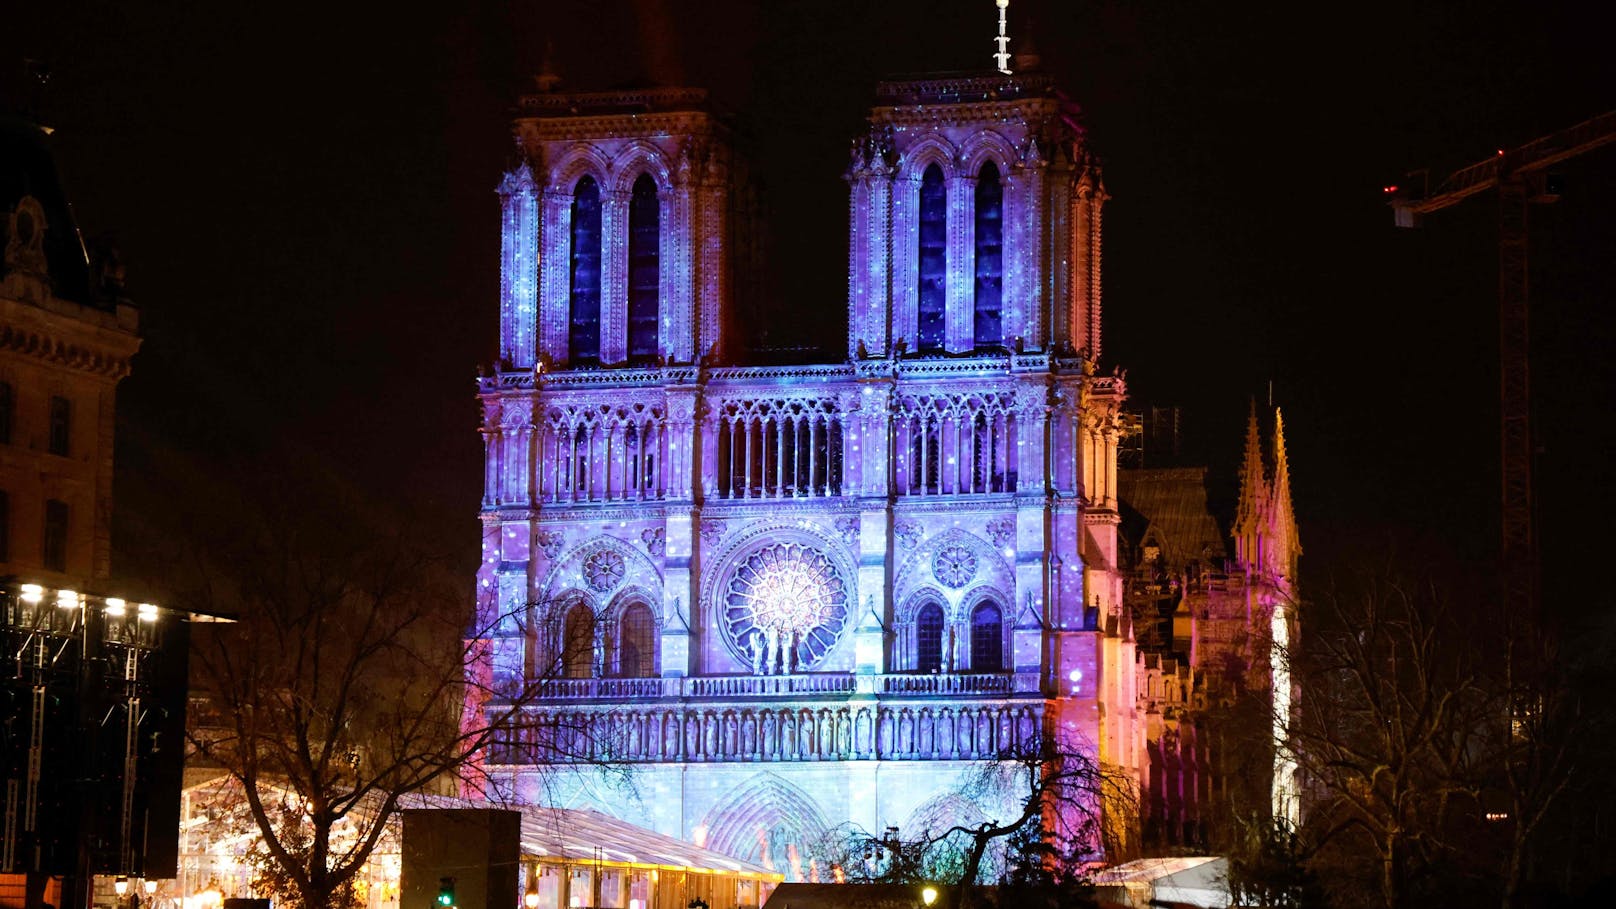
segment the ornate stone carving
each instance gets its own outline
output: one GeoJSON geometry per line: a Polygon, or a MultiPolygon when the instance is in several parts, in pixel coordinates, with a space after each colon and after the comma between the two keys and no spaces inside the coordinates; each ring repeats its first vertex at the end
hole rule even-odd
{"type": "Polygon", "coordinates": [[[646,547],[648,552],[654,556],[662,556],[665,550],[665,529],[660,527],[644,529],[641,534],[641,541],[646,547]]]}
{"type": "Polygon", "coordinates": [[[1003,548],[1009,546],[1014,542],[1016,530],[1016,523],[1014,518],[1006,516],[994,519],[987,524],[986,530],[990,539],[996,547],[1003,548]]]}
{"type": "Polygon", "coordinates": [[[905,550],[912,550],[916,548],[921,540],[923,528],[919,521],[904,519],[896,522],[894,529],[905,550]]]}
{"type": "Polygon", "coordinates": [[[976,556],[965,546],[957,543],[943,548],[934,557],[932,565],[933,574],[939,582],[950,588],[958,589],[963,587],[976,577],[978,564],[976,556]]]}
{"type": "Polygon", "coordinates": [[[564,534],[560,531],[542,530],[535,535],[535,543],[546,559],[554,559],[561,551],[565,542],[564,534]]]}
{"type": "Polygon", "coordinates": [[[701,523],[699,532],[702,543],[710,545],[717,543],[727,531],[727,521],[723,519],[704,519],[701,523]]]}
{"type": "Polygon", "coordinates": [[[583,565],[583,574],[585,582],[592,590],[602,593],[608,592],[617,586],[626,575],[626,565],[621,554],[611,549],[601,549],[588,556],[583,565]]]}
{"type": "Polygon", "coordinates": [[[851,545],[856,542],[859,536],[861,523],[860,518],[856,516],[846,516],[836,519],[834,526],[844,543],[851,545]]]}

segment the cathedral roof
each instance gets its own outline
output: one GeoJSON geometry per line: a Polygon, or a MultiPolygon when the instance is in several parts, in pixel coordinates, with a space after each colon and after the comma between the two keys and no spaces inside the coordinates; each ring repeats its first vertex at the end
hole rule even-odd
{"type": "Polygon", "coordinates": [[[1136,546],[1142,543],[1153,533],[1160,546],[1165,564],[1177,570],[1191,561],[1207,559],[1205,552],[1209,547],[1212,559],[1220,559],[1227,554],[1223,533],[1211,513],[1208,503],[1205,467],[1126,470],[1118,471],[1118,493],[1123,505],[1123,532],[1136,546]]]}
{"type": "MultiPolygon", "coordinates": [[[[85,250],[57,171],[53,155],[49,147],[47,130],[27,119],[0,114],[0,235],[7,229],[5,215],[13,211],[23,198],[32,197],[39,202],[45,217],[44,251],[53,292],[58,297],[82,303],[93,303],[90,287],[90,273],[85,250]]],[[[5,266],[0,260],[0,277],[4,276],[5,266]]],[[[0,236],[0,247],[7,238],[0,236]]]]}

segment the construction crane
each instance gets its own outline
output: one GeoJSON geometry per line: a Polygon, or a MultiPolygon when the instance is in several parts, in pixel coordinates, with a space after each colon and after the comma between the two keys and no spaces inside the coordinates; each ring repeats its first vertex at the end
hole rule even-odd
{"type": "Polygon", "coordinates": [[[1549,168],[1616,141],[1616,110],[1512,149],[1499,149],[1496,155],[1451,173],[1430,192],[1425,171],[1411,174],[1421,185],[1386,186],[1398,228],[1418,227],[1422,217],[1491,189],[1498,190],[1502,539],[1502,561],[1505,604],[1514,616],[1537,617],[1538,554],[1533,525],[1533,446],[1531,432],[1528,278],[1528,204],[1555,202],[1561,190],[1559,177],[1549,168]]]}

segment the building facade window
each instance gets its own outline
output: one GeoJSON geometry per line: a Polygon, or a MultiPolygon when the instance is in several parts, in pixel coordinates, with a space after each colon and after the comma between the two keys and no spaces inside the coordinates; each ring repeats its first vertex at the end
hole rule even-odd
{"type": "Polygon", "coordinates": [[[660,219],[656,184],[649,174],[642,174],[633,184],[629,215],[629,251],[628,354],[631,361],[646,363],[654,362],[658,353],[658,340],[660,269],[660,219]]]}
{"type": "Polygon", "coordinates": [[[569,318],[569,360],[574,363],[599,361],[600,352],[601,272],[601,211],[599,186],[592,177],[585,175],[576,183],[571,212],[570,307],[569,318]]]}
{"type": "Polygon", "coordinates": [[[1002,316],[1002,209],[1003,195],[998,168],[990,160],[980,169],[975,190],[975,240],[974,341],[976,347],[996,347],[1003,344],[1002,316]]]}
{"type": "Polygon", "coordinates": [[[923,673],[937,673],[942,670],[943,658],[944,615],[940,606],[935,603],[928,603],[920,609],[915,621],[916,645],[916,670],[923,673]]]}
{"type": "Polygon", "coordinates": [[[595,616],[587,604],[580,601],[573,604],[565,613],[562,629],[561,651],[562,655],[562,673],[565,678],[588,678],[593,676],[593,657],[595,641],[595,616]]]}
{"type": "Polygon", "coordinates": [[[945,184],[941,168],[934,163],[925,168],[921,182],[918,227],[919,258],[918,265],[918,319],[916,349],[923,352],[943,350],[946,337],[946,291],[947,203],[945,184]]]}
{"type": "Polygon", "coordinates": [[[976,606],[971,615],[971,660],[973,672],[1002,672],[1004,663],[1003,656],[1002,612],[995,604],[984,602],[976,606]]]}
{"type": "Polygon", "coordinates": [[[0,444],[11,444],[12,438],[15,404],[14,390],[10,382],[0,382],[0,444]]]}
{"type": "Polygon", "coordinates": [[[69,506],[64,502],[52,499],[45,502],[45,518],[43,540],[43,565],[48,571],[67,572],[68,553],[69,506]]]}
{"type": "Polygon", "coordinates": [[[654,623],[649,607],[642,603],[634,603],[623,610],[619,625],[619,637],[617,657],[617,674],[623,677],[648,677],[654,674],[654,623]]]}
{"type": "Polygon", "coordinates": [[[71,451],[71,424],[72,408],[71,403],[67,398],[60,396],[52,396],[50,400],[48,445],[50,453],[63,456],[69,455],[71,451]]]}

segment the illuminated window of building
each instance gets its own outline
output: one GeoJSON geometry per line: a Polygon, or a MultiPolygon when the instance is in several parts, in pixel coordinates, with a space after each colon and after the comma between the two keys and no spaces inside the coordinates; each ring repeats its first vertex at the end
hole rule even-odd
{"type": "Polygon", "coordinates": [[[571,212],[570,309],[569,328],[569,360],[574,363],[599,361],[600,350],[601,270],[601,215],[599,186],[592,177],[585,175],[576,183],[571,212]]]}
{"type": "Polygon", "coordinates": [[[65,456],[71,453],[71,403],[66,397],[52,396],[50,400],[49,423],[49,437],[48,441],[50,453],[65,456]]]}
{"type": "Polygon", "coordinates": [[[593,674],[593,656],[595,633],[595,616],[588,606],[581,601],[575,603],[566,611],[562,629],[562,639],[561,643],[563,676],[567,678],[590,678],[593,674]]]}
{"type": "Polygon", "coordinates": [[[652,675],[654,670],[654,628],[652,615],[649,607],[642,603],[636,603],[624,609],[620,622],[618,657],[618,674],[625,677],[646,677],[652,675]]]}
{"type": "Polygon", "coordinates": [[[0,444],[7,444],[11,443],[14,414],[14,393],[12,385],[6,382],[0,382],[0,444]]]}
{"type": "Polygon", "coordinates": [[[1003,343],[1001,314],[1002,306],[1002,204],[1003,196],[998,169],[990,160],[982,166],[977,179],[975,192],[975,275],[974,310],[974,342],[977,347],[998,346],[1003,343]]]}
{"type": "Polygon", "coordinates": [[[946,287],[947,201],[943,175],[939,166],[934,163],[925,168],[921,182],[919,212],[918,335],[916,346],[919,351],[937,351],[943,349],[946,335],[946,287]]]}
{"type": "Polygon", "coordinates": [[[629,244],[628,355],[632,361],[653,362],[658,352],[659,290],[659,209],[656,184],[649,174],[642,174],[633,185],[629,214],[629,244]]]}
{"type": "Polygon", "coordinates": [[[67,571],[67,550],[69,518],[69,506],[64,502],[52,499],[46,501],[43,543],[43,565],[48,570],[62,572],[67,571]]]}
{"type": "Polygon", "coordinates": [[[979,672],[998,672],[1003,670],[1002,612],[996,605],[984,601],[973,610],[971,621],[971,659],[972,669],[979,672]]]}
{"type": "Polygon", "coordinates": [[[935,603],[928,603],[920,609],[915,621],[916,645],[916,669],[923,673],[936,673],[941,671],[943,660],[943,637],[945,620],[941,607],[935,603]]]}

